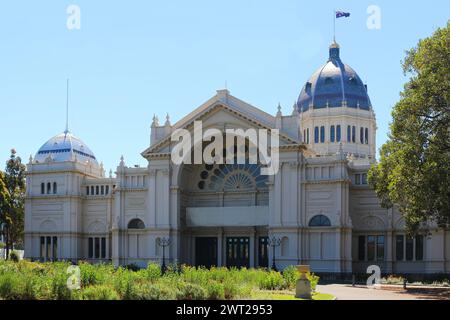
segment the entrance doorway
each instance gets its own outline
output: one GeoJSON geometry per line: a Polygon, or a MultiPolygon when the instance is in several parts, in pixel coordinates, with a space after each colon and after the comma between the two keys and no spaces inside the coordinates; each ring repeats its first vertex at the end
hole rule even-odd
{"type": "Polygon", "coordinates": [[[226,246],[227,258],[226,263],[227,267],[237,267],[239,268],[244,267],[249,268],[249,237],[228,237],[226,246]]]}
{"type": "Polygon", "coordinates": [[[213,266],[217,266],[217,237],[195,237],[195,258],[196,266],[203,266],[207,268],[211,268],[213,266]]]}

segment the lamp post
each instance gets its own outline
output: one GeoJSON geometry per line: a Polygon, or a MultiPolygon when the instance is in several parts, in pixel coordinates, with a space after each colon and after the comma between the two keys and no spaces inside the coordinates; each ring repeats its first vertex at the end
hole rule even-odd
{"type": "Polygon", "coordinates": [[[171,243],[171,242],[170,238],[168,238],[162,237],[164,238],[159,238],[157,239],[157,243],[161,248],[162,246],[163,252],[163,258],[161,268],[161,273],[164,274],[166,270],[165,257],[165,247],[168,247],[171,243]]]}
{"type": "Polygon", "coordinates": [[[268,240],[268,245],[272,247],[272,270],[277,271],[278,271],[276,266],[275,257],[275,248],[281,245],[281,239],[274,236],[268,240]]]}

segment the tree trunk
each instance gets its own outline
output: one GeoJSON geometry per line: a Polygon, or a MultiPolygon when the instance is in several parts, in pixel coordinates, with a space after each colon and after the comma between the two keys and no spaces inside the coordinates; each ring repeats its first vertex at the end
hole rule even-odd
{"type": "Polygon", "coordinates": [[[9,259],[10,245],[9,228],[7,225],[5,228],[5,247],[6,255],[5,260],[7,260],[9,259]]]}

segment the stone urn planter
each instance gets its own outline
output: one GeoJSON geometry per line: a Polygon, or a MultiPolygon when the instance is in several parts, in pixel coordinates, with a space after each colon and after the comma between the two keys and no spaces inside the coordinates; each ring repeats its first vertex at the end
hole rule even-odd
{"type": "Polygon", "coordinates": [[[307,273],[311,272],[310,271],[310,266],[308,265],[297,265],[297,269],[300,274],[300,278],[297,280],[296,287],[296,292],[295,297],[298,298],[306,299],[310,299],[312,298],[311,293],[311,284],[307,277],[307,273]]]}

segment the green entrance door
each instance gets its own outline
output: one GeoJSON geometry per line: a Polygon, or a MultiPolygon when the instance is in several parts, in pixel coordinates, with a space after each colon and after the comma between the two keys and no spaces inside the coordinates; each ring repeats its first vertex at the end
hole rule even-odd
{"type": "Polygon", "coordinates": [[[245,267],[249,268],[249,237],[227,237],[226,251],[227,255],[226,263],[227,267],[239,267],[237,268],[245,267]]]}
{"type": "Polygon", "coordinates": [[[196,266],[203,266],[209,268],[213,266],[217,266],[217,237],[195,237],[195,248],[196,266]]]}

